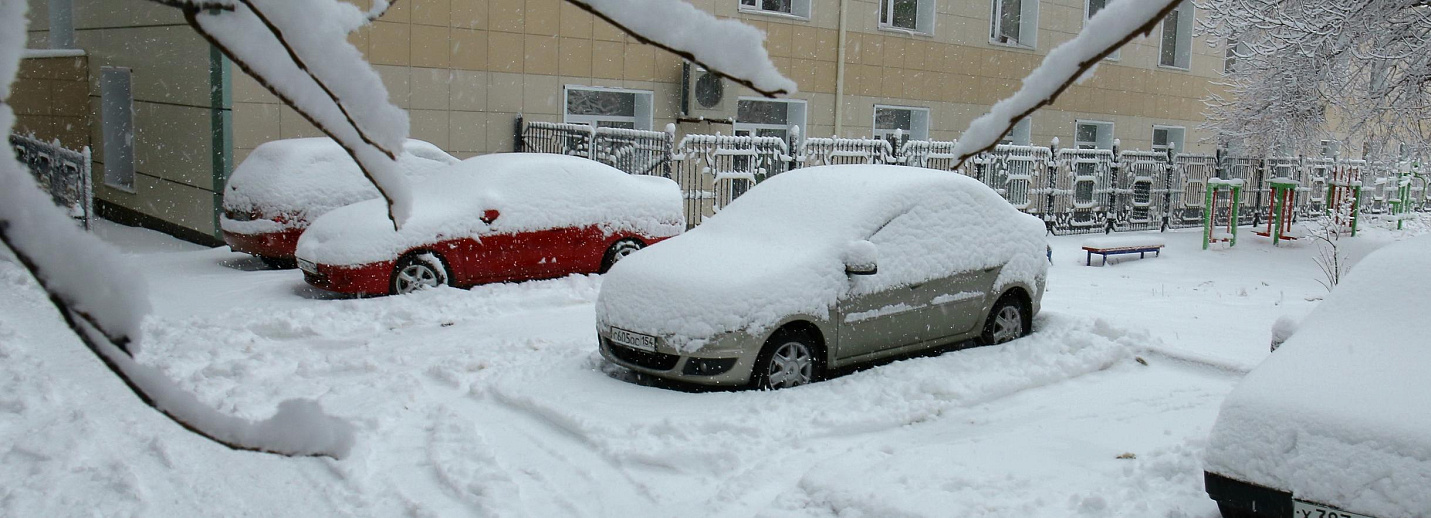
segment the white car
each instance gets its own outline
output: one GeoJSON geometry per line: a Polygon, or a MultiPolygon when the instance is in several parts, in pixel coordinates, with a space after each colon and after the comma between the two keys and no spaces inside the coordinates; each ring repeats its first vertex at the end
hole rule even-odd
{"type": "Polygon", "coordinates": [[[1431,293],[1431,235],[1388,246],[1365,257],[1297,327],[1296,331],[1228,395],[1211,432],[1204,464],[1206,489],[1226,517],[1396,518],[1431,517],[1431,375],[1431,319],[1427,318],[1426,302],[1431,293]]]}
{"type": "Polygon", "coordinates": [[[611,362],[645,374],[706,385],[751,385],[762,388],[792,387],[818,380],[824,370],[976,338],[988,343],[1006,342],[1029,333],[1032,318],[1039,310],[1048,266],[1044,223],[1019,211],[982,183],[956,173],[911,167],[862,165],[814,167],[784,173],[762,182],[700,226],[620,262],[605,277],[595,310],[602,354],[611,362]]]}
{"type": "MultiPolygon", "coordinates": [[[[234,170],[223,191],[223,214],[219,220],[225,241],[234,251],[254,255],[275,267],[291,267],[298,238],[310,223],[331,210],[361,201],[377,198],[380,194],[345,150],[329,137],[276,140],[261,144],[234,170]]],[[[433,172],[455,163],[457,159],[431,144],[420,140],[407,140],[398,161],[398,170],[411,180],[423,179],[433,172]]]]}

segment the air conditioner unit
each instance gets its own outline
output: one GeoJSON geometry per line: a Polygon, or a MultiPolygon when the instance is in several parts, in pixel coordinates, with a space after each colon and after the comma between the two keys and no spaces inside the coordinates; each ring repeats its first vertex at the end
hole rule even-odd
{"type": "Polygon", "coordinates": [[[683,67],[682,109],[685,116],[694,119],[735,121],[737,104],[734,85],[722,77],[694,64],[686,62],[683,67]]]}

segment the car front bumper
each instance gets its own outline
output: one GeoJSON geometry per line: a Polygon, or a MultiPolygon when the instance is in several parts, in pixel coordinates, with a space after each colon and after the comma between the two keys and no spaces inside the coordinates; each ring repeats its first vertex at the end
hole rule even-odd
{"type": "Polygon", "coordinates": [[[247,234],[225,231],[223,233],[225,243],[235,252],[245,253],[268,258],[283,259],[293,259],[298,240],[305,228],[290,228],[279,232],[247,234]]]}
{"type": "Polygon", "coordinates": [[[305,282],[315,287],[334,292],[363,295],[384,295],[389,293],[391,277],[396,261],[388,261],[351,266],[343,266],[312,263],[298,258],[299,267],[303,270],[305,282]]]}
{"type": "Polygon", "coordinates": [[[710,386],[735,387],[749,385],[761,344],[745,344],[747,337],[739,333],[732,334],[694,352],[681,352],[667,345],[663,339],[655,352],[645,351],[611,341],[608,328],[599,328],[598,332],[601,355],[608,361],[637,372],[675,381],[710,386]]]}

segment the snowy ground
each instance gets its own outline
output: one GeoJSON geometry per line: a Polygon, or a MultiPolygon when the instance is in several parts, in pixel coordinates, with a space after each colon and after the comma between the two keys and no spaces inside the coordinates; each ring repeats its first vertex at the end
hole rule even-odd
{"type": "MultiPolygon", "coordinates": [[[[358,427],[358,444],[347,460],[295,459],[229,451],[185,433],[142,405],[71,336],[33,283],[10,260],[0,259],[0,516],[120,515],[703,516],[831,517],[836,516],[1213,517],[1217,511],[1201,490],[1201,447],[1223,397],[1246,371],[1267,355],[1270,326],[1279,315],[1303,316],[1324,296],[1311,242],[1278,248],[1248,233],[1236,249],[1201,251],[1198,230],[1169,232],[1162,258],[1116,257],[1108,267],[1083,267],[1082,236],[1051,238],[1055,262],[1035,335],[1011,344],[904,360],[799,389],[773,392],[688,393],[637,385],[602,363],[595,349],[592,304],[601,282],[597,276],[360,300],[339,299],[306,287],[297,271],[269,271],[245,256],[187,245],[147,231],[104,224],[101,235],[141,260],[155,300],[140,361],[156,366],[220,410],[249,418],[267,417],[284,398],[311,397],[358,427]]],[[[1406,234],[1373,228],[1343,245],[1354,259],[1406,234]]]]}

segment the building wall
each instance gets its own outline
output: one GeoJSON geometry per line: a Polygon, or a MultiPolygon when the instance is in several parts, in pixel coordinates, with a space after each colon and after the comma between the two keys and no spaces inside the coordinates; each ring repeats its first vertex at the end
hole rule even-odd
{"type": "MultiPolygon", "coordinates": [[[[350,38],[381,73],[395,103],[411,112],[413,137],[433,142],[459,156],[512,150],[513,119],[519,112],[529,120],[561,121],[564,109],[562,85],[607,86],[653,91],[654,129],[676,121],[680,114],[681,64],[679,58],[637,42],[610,25],[561,0],[414,0],[397,3],[385,17],[350,38]]],[[[1083,28],[1084,0],[1043,0],[1040,5],[1037,48],[1030,50],[989,43],[990,1],[939,1],[931,36],[879,29],[876,1],[852,0],[848,8],[843,107],[838,133],[848,138],[871,135],[874,104],[928,107],[931,115],[930,138],[951,140],[992,103],[1013,93],[1048,51],[1083,28]]],[[[1202,101],[1222,67],[1222,50],[1193,40],[1190,68],[1181,70],[1158,66],[1159,32],[1137,39],[1120,51],[1119,59],[1104,61],[1090,78],[1070,88],[1055,105],[1033,115],[1032,143],[1046,145],[1055,137],[1071,146],[1076,119],[1113,122],[1124,147],[1150,149],[1153,124],[1186,127],[1186,151],[1211,152],[1211,144],[1199,144],[1202,101]]],[[[800,85],[801,92],[790,97],[809,101],[805,135],[826,136],[836,133],[839,1],[813,0],[809,19],[740,11],[738,0],[694,0],[695,5],[719,16],[740,18],[766,32],[766,46],[777,66],[800,85]]],[[[247,78],[235,78],[235,148],[239,160],[256,145],[269,140],[319,134],[312,127],[247,78]]]]}
{"type": "MultiPolygon", "coordinates": [[[[207,42],[184,23],[180,10],[145,0],[73,0],[74,45],[87,53],[87,99],[78,107],[66,106],[66,110],[83,110],[88,116],[96,199],[145,222],[155,222],[191,231],[189,238],[202,241],[216,235],[215,207],[227,170],[217,158],[227,157],[225,146],[216,142],[214,97],[210,79],[216,56],[207,42]],[[130,67],[134,117],[135,178],[133,191],[108,185],[104,178],[104,138],[99,83],[103,67],[130,67]]],[[[29,0],[30,48],[47,47],[48,0],[29,0]]]]}
{"type": "Polygon", "coordinates": [[[15,132],[47,141],[58,140],[66,148],[78,150],[91,146],[87,59],[83,56],[66,57],[27,58],[22,60],[9,100],[17,116],[15,132]]]}

